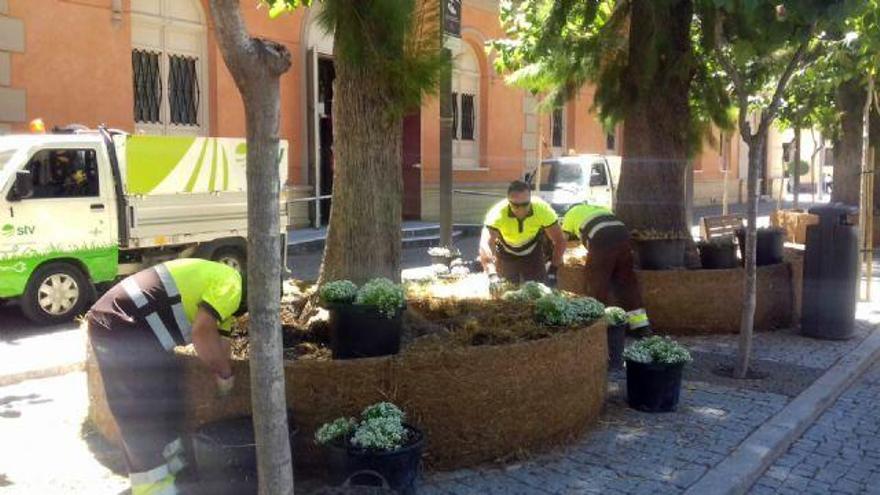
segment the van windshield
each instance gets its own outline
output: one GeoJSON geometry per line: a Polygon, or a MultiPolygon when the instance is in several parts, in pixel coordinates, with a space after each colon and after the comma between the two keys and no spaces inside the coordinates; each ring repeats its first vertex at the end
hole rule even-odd
{"type": "Polygon", "coordinates": [[[16,150],[14,149],[0,149],[0,171],[3,171],[9,162],[10,164],[11,159],[14,154],[16,150]]]}
{"type": "Polygon", "coordinates": [[[551,191],[556,189],[560,186],[568,186],[574,188],[579,188],[583,183],[583,173],[581,165],[575,162],[563,162],[551,161],[541,163],[539,190],[544,191],[551,191]]]}

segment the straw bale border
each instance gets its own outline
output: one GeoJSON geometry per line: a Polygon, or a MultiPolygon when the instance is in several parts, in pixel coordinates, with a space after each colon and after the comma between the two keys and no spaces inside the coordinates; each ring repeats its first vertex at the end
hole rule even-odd
{"type": "MultiPolygon", "coordinates": [[[[685,270],[637,271],[645,307],[654,329],[660,333],[672,335],[701,335],[737,333],[743,304],[744,272],[742,268],[722,270],[685,270]]],[[[755,317],[755,329],[768,330],[790,327],[798,319],[802,262],[791,260],[781,264],[758,267],[757,307],[755,317]]],[[[591,291],[586,282],[586,266],[577,263],[564,266],[559,272],[559,288],[580,294],[590,295],[591,291]]]]}
{"type": "MultiPolygon", "coordinates": [[[[409,352],[397,356],[343,361],[291,361],[285,363],[288,404],[294,411],[300,431],[296,447],[297,464],[312,468],[321,463],[320,452],[311,441],[315,429],[322,423],[341,415],[356,415],[367,405],[382,400],[394,401],[408,411],[411,422],[424,430],[428,440],[426,459],[428,466],[435,469],[452,469],[545,449],[565,442],[577,436],[597,420],[603,406],[606,393],[607,346],[605,324],[599,322],[587,328],[533,341],[502,345],[451,348],[429,352],[409,352]]],[[[248,362],[234,362],[237,386],[232,396],[222,400],[215,397],[211,375],[192,355],[178,354],[184,365],[187,408],[186,427],[191,429],[210,421],[248,413],[250,409],[248,362]]],[[[87,366],[91,417],[100,433],[118,443],[118,431],[107,408],[100,376],[93,358],[89,356],[87,366]]]]}

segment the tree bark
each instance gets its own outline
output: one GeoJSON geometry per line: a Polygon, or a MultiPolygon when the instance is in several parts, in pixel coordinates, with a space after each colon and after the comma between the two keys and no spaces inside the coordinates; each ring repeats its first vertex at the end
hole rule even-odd
{"type": "Polygon", "coordinates": [[[800,177],[801,149],[801,139],[802,133],[800,121],[797,121],[795,126],[794,145],[794,161],[795,165],[792,169],[792,173],[793,209],[799,209],[800,177]]]}
{"type": "MultiPolygon", "coordinates": [[[[381,276],[396,281],[400,280],[401,234],[402,209],[401,203],[402,187],[401,162],[402,120],[389,118],[384,111],[385,100],[390,94],[380,80],[372,76],[370,69],[347,61],[337,53],[333,116],[334,148],[334,179],[333,202],[319,283],[347,278],[359,285],[374,277],[381,276]]],[[[336,44],[335,50],[339,50],[341,44],[336,44]]]]}
{"type": "Polygon", "coordinates": [[[616,213],[631,229],[642,230],[650,229],[689,236],[690,219],[686,218],[686,178],[690,117],[689,96],[693,75],[690,33],[693,5],[692,0],[682,0],[674,2],[657,2],[653,0],[633,0],[632,5],[629,39],[628,65],[622,76],[622,85],[629,101],[635,102],[624,114],[623,162],[616,204],[616,213]],[[651,53],[643,47],[652,45],[656,36],[665,36],[669,41],[655,60],[650,59],[651,53]],[[647,84],[643,82],[645,66],[657,66],[652,80],[647,84]]]}
{"type": "Polygon", "coordinates": [[[289,442],[280,318],[281,264],[279,197],[280,193],[279,158],[280,76],[290,68],[290,54],[284,46],[273,42],[250,38],[240,14],[238,0],[211,0],[210,4],[216,28],[217,40],[225,62],[244,100],[247,134],[247,168],[248,234],[247,293],[250,321],[250,360],[251,396],[256,443],[260,495],[294,494],[293,460],[289,442]]]}
{"type": "Polygon", "coordinates": [[[747,192],[747,218],[746,247],[744,255],[745,267],[745,277],[744,298],[739,338],[739,346],[736,366],[734,372],[735,376],[739,378],[746,378],[751,358],[754,320],[756,305],[756,229],[758,190],[758,175],[762,160],[762,152],[766,133],[760,132],[748,139],[749,148],[748,157],[747,192]]]}
{"type": "Polygon", "coordinates": [[[832,202],[840,202],[854,206],[859,205],[860,178],[860,165],[862,149],[862,127],[863,109],[866,98],[866,91],[860,79],[854,79],[840,84],[837,93],[837,105],[841,115],[841,129],[839,141],[835,143],[834,151],[835,159],[833,170],[833,177],[832,202]]]}

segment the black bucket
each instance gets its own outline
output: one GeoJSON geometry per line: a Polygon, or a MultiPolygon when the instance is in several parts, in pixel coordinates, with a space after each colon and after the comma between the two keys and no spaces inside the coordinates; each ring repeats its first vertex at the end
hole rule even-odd
{"type": "Polygon", "coordinates": [[[623,353],[625,345],[625,339],[628,326],[626,323],[619,325],[609,325],[607,328],[607,341],[609,356],[609,369],[616,370],[622,369],[623,365],[623,353]]]}
{"type": "MultiPolygon", "coordinates": [[[[199,477],[199,493],[224,495],[243,494],[256,494],[258,490],[256,452],[253,420],[250,415],[208,423],[197,429],[192,436],[193,450],[199,477]]],[[[297,429],[289,414],[289,440],[292,451],[297,429]]]]}
{"type": "MultiPolygon", "coordinates": [[[[782,229],[772,228],[757,229],[756,244],[756,265],[761,266],[772,265],[782,263],[784,259],[784,249],[785,233],[782,229]]],[[[744,229],[737,229],[737,235],[742,259],[745,260],[745,250],[746,242],[744,229]]]]}
{"type": "Polygon", "coordinates": [[[349,359],[393,355],[399,353],[402,328],[402,311],[398,311],[394,317],[388,318],[371,306],[348,304],[350,305],[332,305],[328,307],[330,318],[329,322],[330,332],[330,346],[334,359],[349,359]]]}
{"type": "Polygon", "coordinates": [[[328,446],[328,463],[330,483],[337,486],[370,486],[388,488],[399,494],[414,494],[416,490],[415,486],[420,470],[421,456],[426,442],[421,431],[409,425],[405,426],[414,440],[400,449],[388,452],[376,452],[363,450],[338,444],[328,446]]]}
{"type": "Polygon", "coordinates": [[[727,269],[736,268],[739,264],[736,254],[736,245],[732,243],[726,244],[719,244],[705,243],[699,245],[699,250],[702,268],[705,269],[727,269]]]}
{"type": "Polygon", "coordinates": [[[643,270],[665,270],[685,267],[685,241],[681,239],[642,239],[633,241],[638,253],[639,268],[643,270]]]}
{"type": "Polygon", "coordinates": [[[627,396],[630,407],[644,412],[666,412],[675,411],[679,402],[682,379],[682,371],[685,364],[671,365],[645,364],[626,359],[627,396]]]}

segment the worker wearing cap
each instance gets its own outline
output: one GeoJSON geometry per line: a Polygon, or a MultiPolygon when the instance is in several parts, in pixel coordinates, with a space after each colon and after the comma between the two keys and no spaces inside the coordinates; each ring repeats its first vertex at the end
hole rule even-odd
{"type": "Polygon", "coordinates": [[[571,207],[564,216],[562,228],[569,239],[579,239],[587,250],[587,283],[595,298],[605,304],[609,304],[609,292],[614,284],[621,305],[627,312],[628,324],[631,332],[637,336],[645,336],[650,334],[650,323],[642,303],[638,280],[634,268],[634,264],[628,228],[607,208],[583,203],[571,207]]]}
{"type": "Polygon", "coordinates": [[[501,278],[517,284],[527,281],[547,282],[551,286],[555,285],[558,266],[560,266],[565,249],[565,239],[559,224],[558,217],[550,205],[538,198],[532,198],[529,185],[522,181],[513,181],[508,187],[507,198],[495,204],[486,215],[480,241],[480,260],[490,279],[490,288],[496,288],[501,278]],[[549,271],[545,264],[544,235],[552,242],[553,249],[549,271]]]}
{"type": "Polygon", "coordinates": [[[223,264],[199,259],[180,259],[160,264],[130,276],[112,288],[94,304],[87,316],[89,339],[101,374],[108,405],[119,427],[131,481],[132,495],[176,494],[175,477],[184,466],[183,446],[179,433],[183,416],[180,367],[173,353],[175,346],[193,344],[200,360],[214,372],[220,395],[228,394],[234,383],[228,347],[221,339],[221,334],[228,335],[233,315],[239,308],[242,292],[242,278],[236,270],[223,264]]]}

